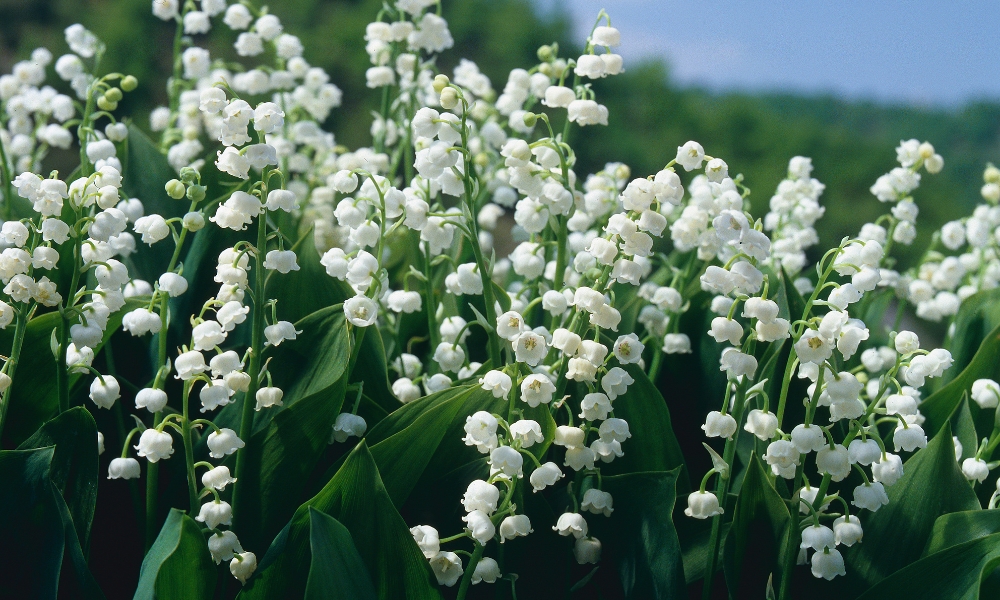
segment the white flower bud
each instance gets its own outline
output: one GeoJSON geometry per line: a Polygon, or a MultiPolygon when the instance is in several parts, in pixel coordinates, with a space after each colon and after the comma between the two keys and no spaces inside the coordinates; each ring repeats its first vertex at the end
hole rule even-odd
{"type": "Polygon", "coordinates": [[[571,513],[567,512],[562,514],[558,519],[556,524],[552,529],[557,532],[562,536],[572,536],[578,539],[586,537],[588,532],[588,525],[583,516],[578,513],[571,513]]]}
{"type": "Polygon", "coordinates": [[[167,458],[173,454],[172,442],[172,438],[169,433],[155,430],[157,429],[145,429],[140,436],[139,443],[136,447],[138,456],[146,458],[149,462],[154,463],[167,458]]]}
{"type": "Polygon", "coordinates": [[[686,516],[701,519],[705,519],[719,515],[724,513],[724,509],[720,505],[717,497],[714,493],[697,491],[688,495],[688,506],[684,511],[686,516]]]}
{"type": "Polygon", "coordinates": [[[133,458],[116,458],[111,461],[108,470],[108,479],[134,479],[140,477],[140,466],[138,461],[133,458]]]}
{"type": "Polygon", "coordinates": [[[367,429],[366,421],[360,416],[347,412],[339,414],[332,428],[331,443],[336,442],[344,442],[350,437],[362,437],[367,429]]]}
{"type": "MultiPolygon", "coordinates": [[[[230,563],[230,573],[244,585],[246,581],[256,569],[257,565],[256,557],[254,553],[247,551],[235,555],[230,563]]],[[[241,5],[232,5],[235,6],[243,6],[241,5]]]]}
{"type": "Polygon", "coordinates": [[[840,575],[846,575],[844,560],[840,552],[835,549],[828,548],[822,551],[814,553],[811,560],[811,572],[815,577],[825,579],[829,581],[840,575]]]}

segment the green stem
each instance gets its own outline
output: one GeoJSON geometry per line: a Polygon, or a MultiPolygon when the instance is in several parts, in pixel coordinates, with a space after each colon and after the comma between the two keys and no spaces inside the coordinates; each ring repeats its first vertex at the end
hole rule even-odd
{"type": "MultiPolygon", "coordinates": [[[[721,535],[722,515],[715,515],[713,519],[709,545],[711,553],[708,559],[702,590],[702,596],[703,600],[711,599],[711,588],[717,566],[717,560],[721,542],[721,535]]],[[[738,424],[741,423],[745,404],[746,384],[742,383],[737,386],[735,403],[732,415],[738,424]]],[[[723,456],[724,462],[732,467],[734,461],[740,429],[739,426],[732,437],[726,441],[723,456]]],[[[724,479],[720,476],[716,485],[716,491],[721,507],[725,506],[732,475],[724,479]]]]}
{"type": "Polygon", "coordinates": [[[799,510],[796,501],[795,506],[792,510],[792,516],[788,523],[786,531],[786,544],[785,553],[783,559],[783,566],[778,595],[778,600],[788,600],[790,597],[790,591],[792,575],[797,559],[800,542],[800,530],[798,524],[799,521],[797,517],[799,510]]]}
{"type": "MultiPolygon", "coordinates": [[[[159,462],[149,464],[147,471],[146,489],[145,548],[148,552],[158,532],[157,511],[159,462]]],[[[167,349],[169,321],[169,296],[163,292],[160,298],[160,311],[161,327],[157,338],[158,346],[158,369],[163,367],[167,360],[167,349]]],[[[172,256],[165,272],[173,272],[180,258],[181,253],[188,230],[182,229],[172,256]]],[[[163,419],[163,412],[159,411],[153,414],[153,427],[157,427],[163,419]]]]}
{"type": "MultiPolygon", "coordinates": [[[[17,312],[14,336],[12,346],[11,355],[0,372],[3,372],[13,380],[18,363],[25,335],[27,322],[27,307],[23,307],[17,312]]],[[[0,439],[2,435],[10,401],[10,397],[13,386],[13,381],[4,393],[0,402],[0,439]]]]}
{"type": "Polygon", "coordinates": [[[196,515],[199,510],[197,491],[197,481],[195,476],[194,461],[191,427],[191,422],[189,418],[189,396],[192,385],[192,381],[186,381],[183,386],[182,413],[183,419],[181,424],[188,484],[188,488],[191,514],[196,515]]]}
{"type": "Polygon", "coordinates": [[[649,373],[649,379],[655,386],[659,372],[662,366],[664,352],[658,348],[654,348],[653,357],[649,373]]]}
{"type": "Polygon", "coordinates": [[[64,412],[70,408],[68,367],[66,363],[69,339],[69,331],[70,325],[68,315],[68,309],[72,308],[79,284],[81,259],[81,236],[77,235],[74,239],[73,262],[73,273],[64,304],[60,311],[59,342],[59,363],[57,367],[57,383],[60,412],[64,412]]]}
{"type": "Polygon", "coordinates": [[[12,205],[15,194],[12,181],[8,159],[4,143],[0,139],[0,172],[2,174],[4,185],[3,208],[3,218],[8,221],[11,215],[12,205]]]}
{"type": "Polygon", "coordinates": [[[466,568],[463,575],[458,592],[457,600],[464,600],[468,592],[475,569],[484,554],[485,546],[477,542],[472,555],[466,568]]]}
{"type": "Polygon", "coordinates": [[[782,426],[783,420],[783,416],[785,408],[790,384],[797,361],[797,355],[793,345],[790,351],[783,376],[776,415],[780,429],[782,426]]]}
{"type": "MultiPolygon", "coordinates": [[[[430,342],[430,349],[433,353],[439,341],[439,332],[435,314],[436,308],[434,284],[432,277],[432,261],[430,253],[429,245],[425,245],[424,252],[424,268],[426,299],[426,308],[428,327],[428,334],[430,342]]],[[[428,370],[434,364],[432,360],[428,365],[428,370]]]]}
{"type": "MultiPolygon", "coordinates": [[[[267,219],[267,209],[259,217],[257,243],[255,255],[255,283],[253,291],[254,307],[251,340],[249,373],[251,380],[244,398],[239,437],[247,443],[252,434],[255,397],[260,381],[261,356],[263,349],[263,332],[265,324],[265,272],[263,264],[266,247],[267,219]]],[[[245,450],[237,452],[236,477],[238,481],[243,476],[246,483],[247,453],[245,450]]],[[[234,521],[238,514],[236,510],[247,492],[246,485],[235,484],[233,496],[233,507],[234,521]]]]}

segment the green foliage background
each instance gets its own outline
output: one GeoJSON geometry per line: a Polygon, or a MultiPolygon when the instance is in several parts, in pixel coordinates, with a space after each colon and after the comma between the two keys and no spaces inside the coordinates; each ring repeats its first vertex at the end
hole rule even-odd
{"type": "MultiPolygon", "coordinates": [[[[815,176],[828,185],[822,200],[828,211],[819,228],[824,248],[857,231],[863,219],[872,219],[883,210],[867,190],[876,178],[894,165],[894,146],[911,137],[931,141],[946,160],[945,171],[934,177],[926,176],[918,196],[921,212],[917,250],[928,240],[933,227],[967,213],[977,200],[984,163],[1000,160],[1000,103],[980,101],[955,110],[846,101],[829,96],[730,93],[720,95],[671,83],[669,66],[662,62],[627,63],[626,74],[596,83],[599,99],[610,108],[609,126],[586,128],[587,142],[576,144],[582,173],[591,172],[611,160],[627,162],[637,175],[655,172],[674,155],[674,148],[688,139],[700,140],[710,154],[727,159],[732,172],[743,172],[753,193],[754,212],[762,215],[791,155],[812,156],[815,176]]],[[[143,115],[165,98],[165,76],[169,72],[172,26],[151,17],[149,0],[0,0],[0,22],[5,68],[41,44],[60,52],[62,27],[78,21],[95,31],[109,46],[107,67],[136,75],[143,85],[122,104],[122,114],[143,115]]],[[[271,6],[290,32],[303,38],[306,60],[327,70],[345,93],[345,105],[332,114],[330,125],[344,145],[355,147],[369,142],[367,113],[376,108],[377,97],[364,87],[364,28],[382,6],[379,0],[281,0],[271,6]]],[[[446,69],[463,56],[475,60],[500,90],[510,69],[531,64],[538,45],[558,41],[565,57],[582,41],[573,39],[568,17],[557,11],[541,19],[529,0],[446,0],[445,9],[457,46],[444,55],[446,69]]],[[[212,55],[234,57],[231,47],[219,46],[212,55]]],[[[630,44],[626,31],[622,45],[630,44]]]]}

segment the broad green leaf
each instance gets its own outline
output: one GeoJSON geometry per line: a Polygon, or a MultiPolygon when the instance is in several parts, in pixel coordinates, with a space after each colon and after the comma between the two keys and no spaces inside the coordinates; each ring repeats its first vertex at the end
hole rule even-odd
{"type": "Polygon", "coordinates": [[[350,341],[343,311],[339,308],[327,307],[310,314],[295,323],[296,330],[301,331],[294,340],[282,342],[279,346],[271,348],[265,352],[265,358],[270,358],[268,369],[273,375],[275,385],[284,390],[282,410],[262,410],[255,415],[254,433],[262,431],[274,417],[303,400],[330,388],[343,377],[350,354],[350,341]]]}
{"type": "Polygon", "coordinates": [[[349,455],[335,475],[317,495],[298,508],[291,521],[272,544],[254,575],[241,592],[240,599],[298,598],[303,596],[307,579],[305,572],[310,563],[305,553],[309,550],[310,526],[310,510],[320,511],[334,518],[347,527],[380,599],[413,598],[439,599],[428,564],[413,539],[406,524],[395,508],[384,487],[376,465],[366,444],[363,440],[349,455]]]}
{"type": "MultiPolygon", "coordinates": [[[[142,130],[134,125],[130,125],[122,181],[124,192],[130,197],[137,198],[143,202],[145,214],[159,214],[168,219],[181,216],[189,209],[190,201],[186,199],[175,200],[166,195],[165,183],[178,175],[171,167],[166,158],[142,130]]],[[[169,262],[174,249],[174,244],[167,240],[151,245],[145,243],[137,238],[136,252],[125,260],[132,277],[153,281],[164,271],[169,262]]]]}
{"type": "Polygon", "coordinates": [[[346,383],[343,378],[330,387],[311,395],[280,411],[264,430],[255,433],[247,443],[248,467],[244,474],[246,481],[240,481],[245,485],[249,484],[257,493],[245,496],[247,503],[240,505],[242,523],[249,528],[247,539],[264,543],[278,532],[283,524],[294,512],[304,495],[308,478],[328,445],[333,424],[343,405],[346,383]]]}
{"type": "Polygon", "coordinates": [[[71,516],[64,500],[50,478],[50,466],[56,453],[53,447],[39,449],[0,451],[0,504],[3,508],[0,518],[0,540],[4,541],[2,593],[5,597],[46,599],[60,597],[92,599],[104,597],[88,569],[71,516]]]}
{"type": "MultiPolygon", "coordinates": [[[[349,340],[342,309],[329,307],[311,314],[297,323],[298,337],[268,350],[264,357],[271,357],[268,369],[274,376],[273,383],[284,391],[283,405],[259,411],[255,415],[253,435],[247,442],[247,466],[240,482],[256,492],[241,497],[240,514],[244,544],[267,543],[280,529],[307,496],[306,488],[309,476],[327,448],[334,423],[343,406],[347,384],[344,376],[349,356],[349,340]]],[[[214,421],[219,427],[229,427],[238,431],[244,399],[224,408],[214,421]]],[[[206,443],[204,437],[198,447],[206,443]]]]}
{"type": "Polygon", "coordinates": [[[183,598],[211,598],[216,587],[217,575],[207,544],[207,538],[197,523],[183,511],[173,508],[170,512],[158,536],[143,561],[134,600],[143,600],[183,598]]]}
{"type": "Polygon", "coordinates": [[[610,559],[617,568],[625,599],[671,599],[686,596],[686,589],[679,541],[671,516],[674,507],[676,480],[682,469],[676,468],[669,472],[632,473],[603,478],[603,489],[611,494],[614,500],[614,511],[609,518],[587,515],[594,532],[604,547],[602,562],[610,559]]]}
{"type": "Polygon", "coordinates": [[[457,397],[466,395],[476,386],[470,385],[454,386],[418,399],[412,402],[402,405],[374,427],[370,428],[366,436],[369,444],[373,445],[406,428],[419,418],[422,414],[433,408],[449,401],[457,397]]]}
{"type": "Polygon", "coordinates": [[[926,547],[922,556],[927,556],[959,544],[988,536],[993,534],[1000,533],[1000,510],[996,509],[989,510],[977,510],[951,513],[940,516],[935,522],[926,547]]]}
{"type": "MultiPolygon", "coordinates": [[[[254,434],[262,431],[281,410],[285,410],[304,398],[328,388],[340,379],[345,371],[350,353],[350,344],[342,310],[334,307],[329,307],[318,311],[295,323],[296,330],[301,332],[295,340],[284,341],[278,346],[265,349],[265,360],[271,360],[267,370],[272,373],[274,385],[283,390],[282,407],[259,411],[254,416],[254,434]]],[[[241,419],[242,403],[236,402],[225,406],[212,420],[219,426],[239,429],[241,419]]]]}
{"type": "MultiPolygon", "coordinates": [[[[16,373],[8,394],[11,402],[3,435],[6,439],[6,445],[18,446],[47,421],[56,416],[59,410],[56,371],[56,361],[50,348],[50,341],[54,330],[58,329],[60,322],[59,313],[51,312],[33,318],[28,322],[16,373]]],[[[97,354],[115,331],[121,328],[121,320],[127,312],[148,303],[148,296],[143,303],[143,298],[129,298],[122,309],[110,316],[101,346],[94,349],[97,354]]],[[[14,326],[9,326],[0,332],[0,354],[9,357],[14,335],[14,326]]],[[[70,397],[74,396],[74,386],[82,377],[78,374],[70,374],[70,397]]]]}
{"type": "MultiPolygon", "coordinates": [[[[649,471],[669,471],[684,465],[684,459],[672,426],[670,412],[663,397],[644,372],[635,365],[626,365],[625,369],[635,381],[624,395],[614,400],[614,415],[627,421],[632,437],[622,444],[624,456],[601,468],[607,474],[619,474],[649,471]]],[[[683,469],[678,476],[677,487],[682,493],[690,488],[686,473],[683,469]]]]}
{"type": "Polygon", "coordinates": [[[305,594],[307,600],[327,599],[335,590],[338,597],[360,600],[374,600],[377,596],[367,569],[357,551],[349,530],[334,518],[310,506],[309,510],[310,528],[310,543],[311,559],[305,594]]]}
{"type": "Polygon", "coordinates": [[[327,274],[325,268],[320,263],[320,257],[316,249],[313,232],[309,232],[296,250],[298,270],[283,274],[276,272],[269,277],[267,285],[268,298],[277,298],[279,313],[282,319],[294,322],[320,310],[341,303],[355,295],[354,291],[345,283],[327,274]]]}
{"type": "Polygon", "coordinates": [[[84,407],[75,407],[47,422],[33,435],[19,446],[20,451],[54,446],[54,453],[49,469],[49,477],[66,502],[82,547],[87,548],[97,497],[99,469],[97,441],[97,426],[91,414],[84,407]]]}
{"type": "Polygon", "coordinates": [[[401,506],[421,477],[449,429],[450,425],[463,405],[463,396],[457,396],[450,401],[436,405],[419,415],[415,421],[382,441],[372,445],[371,452],[376,464],[380,465],[380,472],[384,474],[387,492],[397,506],[401,506]]]}
{"type": "MultiPolygon", "coordinates": [[[[688,584],[703,580],[711,552],[710,546],[711,540],[711,522],[707,520],[699,520],[685,516],[678,505],[674,513],[674,519],[681,545],[685,579],[688,584]]],[[[722,523],[721,530],[721,539],[726,539],[731,523],[727,521],[722,523]]],[[[717,558],[717,564],[721,565],[723,561],[722,551],[725,549],[720,547],[717,558]]],[[[686,503],[686,499],[682,498],[681,502],[686,503]]]]}
{"type": "MultiPolygon", "coordinates": [[[[1000,354],[1000,325],[985,337],[974,357],[965,369],[947,384],[926,398],[920,405],[921,412],[926,418],[923,427],[930,437],[935,435],[951,418],[962,399],[971,389],[972,383],[978,379],[985,378],[1000,379],[1000,363],[997,359],[1000,354]]],[[[981,426],[978,406],[969,405],[970,410],[977,424],[981,426]]],[[[986,436],[992,428],[992,410],[988,417],[983,419],[989,428],[980,433],[986,436]]]]}
{"type": "Polygon", "coordinates": [[[930,536],[936,519],[943,514],[980,508],[976,495],[963,476],[956,461],[950,424],[946,423],[937,435],[923,448],[904,463],[904,475],[897,483],[886,490],[890,503],[874,514],[862,516],[865,537],[863,542],[845,550],[844,554],[849,577],[856,580],[862,588],[873,585],[918,559],[930,536]]]}
{"type": "Polygon", "coordinates": [[[806,300],[798,290],[792,283],[795,278],[790,276],[782,269],[782,276],[783,285],[782,290],[788,303],[789,315],[789,320],[793,321],[802,317],[806,304],[806,300]]]}
{"type": "Polygon", "coordinates": [[[962,446],[962,456],[957,458],[962,459],[971,458],[976,454],[978,447],[978,436],[976,430],[976,426],[970,411],[970,403],[968,398],[962,400],[960,405],[956,410],[951,421],[954,434],[958,438],[962,446]]]}
{"type": "MultiPolygon", "coordinates": [[[[995,595],[980,595],[980,588],[984,580],[1000,563],[1000,533],[958,544],[920,559],[883,580],[860,596],[858,600],[879,600],[885,598],[904,598],[908,600],[977,600],[981,598],[995,598],[995,595]]],[[[869,539],[866,530],[865,543],[869,539]]]]}
{"type": "Polygon", "coordinates": [[[733,594],[740,590],[763,590],[772,574],[775,587],[785,575],[781,571],[782,559],[785,555],[786,537],[791,518],[787,506],[771,483],[758,456],[754,453],[750,459],[733,513],[731,528],[725,538],[723,553],[723,567],[728,588],[733,594]]]}
{"type": "Polygon", "coordinates": [[[946,346],[951,351],[955,365],[942,376],[941,385],[945,384],[958,375],[973,359],[984,339],[995,329],[1000,326],[1000,288],[979,292],[964,300],[954,320],[954,331],[946,346]]]}
{"type": "Polygon", "coordinates": [[[375,327],[368,327],[362,340],[356,365],[351,375],[351,382],[364,382],[364,394],[389,414],[399,408],[401,404],[392,393],[388,381],[388,366],[386,362],[386,353],[380,331],[375,327]]]}
{"type": "Polygon", "coordinates": [[[452,387],[407,404],[388,416],[371,430],[366,438],[371,447],[371,452],[385,478],[388,493],[397,506],[402,506],[415,486],[422,480],[428,485],[458,465],[462,465],[481,457],[478,451],[465,445],[462,440],[465,421],[468,416],[480,410],[491,412],[505,411],[507,401],[494,398],[492,394],[476,384],[452,387]]]}

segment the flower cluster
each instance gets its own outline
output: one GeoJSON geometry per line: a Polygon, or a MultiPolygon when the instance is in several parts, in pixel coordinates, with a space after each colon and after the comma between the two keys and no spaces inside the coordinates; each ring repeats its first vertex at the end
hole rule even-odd
{"type": "MultiPolygon", "coordinates": [[[[161,460],[183,460],[190,514],[202,528],[211,557],[243,584],[255,576],[258,559],[242,513],[256,475],[248,457],[262,425],[280,427],[300,391],[283,365],[315,335],[293,313],[272,282],[319,272],[328,315],[348,354],[338,386],[340,413],[327,412],[318,445],[336,456],[392,408],[416,412],[460,396],[481,404],[454,417],[463,428],[462,495],[443,499],[462,520],[409,529],[440,586],[456,586],[464,599],[470,585],[517,579],[500,551],[523,536],[553,536],[580,565],[599,564],[606,549],[593,533],[617,518],[608,476],[643,451],[652,427],[639,420],[665,365],[680,365],[692,351],[708,357],[720,390],[702,424],[714,465],[687,499],[686,516],[716,521],[710,541],[717,551],[734,474],[751,467],[738,447],[750,447],[772,481],[786,480],[790,548],[821,579],[846,574],[840,549],[863,541],[863,514],[888,504],[887,489],[903,477],[903,455],[927,446],[921,405],[925,384],[953,366],[949,350],[922,347],[916,334],[869,316],[878,299],[894,295],[927,320],[953,319],[965,298],[999,285],[1000,169],[987,168],[982,204],[966,219],[947,223],[915,269],[898,274],[892,248],[915,241],[918,207],[913,197],[923,174],[940,172],[944,162],[928,142],[901,141],[897,167],[877,180],[870,192],[890,210],[811,264],[824,189],[806,156],[792,158],[763,218],[756,218],[743,177],[694,140],[670,150],[663,168],[645,177],[614,161],[594,173],[579,172],[572,138],[610,119],[591,83],[622,72],[621,35],[602,10],[579,56],[560,56],[556,43],[538,48],[537,63],[510,71],[502,88],[465,58],[447,75],[436,65],[454,40],[437,0],[388,1],[365,31],[366,85],[384,98],[371,126],[371,146],[347,150],[322,125],[342,97],[326,72],[305,62],[303,45],[268,9],[224,0],[152,0],[152,14],[177,28],[167,105],[153,111],[150,124],[172,177],[154,197],[122,167],[127,142],[150,142],[114,116],[119,102],[139,84],[132,76],[97,73],[105,46],[80,24],[64,30],[70,52],[57,59],[41,48],[0,78],[0,164],[4,200],[0,207],[0,329],[14,328],[12,349],[0,370],[0,432],[29,321],[49,318],[60,411],[69,410],[77,375],[97,409],[110,409],[134,392],[136,426],[123,435],[121,454],[108,464],[109,479],[146,478],[152,520],[161,460]],[[130,343],[148,343],[148,373],[117,373],[108,341],[119,324],[130,343]],[[80,167],[68,176],[42,170],[50,148],[80,147],[80,167]],[[361,370],[391,370],[391,393],[365,389],[361,370]],[[239,58],[233,62],[210,54],[207,35],[224,36],[239,58]],[[547,501],[553,513],[530,513],[525,497],[547,501]],[[44,85],[50,65],[66,87],[65,93],[44,85]],[[365,343],[386,355],[368,366],[365,343]]],[[[956,437],[956,457],[969,481],[986,481],[998,433],[964,459],[956,437]]],[[[993,411],[1000,401],[1000,384],[979,378],[968,392],[980,409],[993,411]]],[[[706,574],[711,582],[719,553],[710,550],[706,574]]]]}
{"type": "Polygon", "coordinates": [[[996,231],[1000,224],[1000,171],[991,165],[985,171],[982,192],[984,203],[977,205],[969,217],[948,222],[935,234],[931,244],[918,265],[908,273],[901,283],[906,283],[906,287],[900,289],[900,296],[915,306],[917,316],[930,321],[953,320],[962,302],[978,292],[995,289],[1000,283],[1000,264],[998,260],[998,241],[996,231]]]}
{"type": "MultiPolygon", "coordinates": [[[[902,477],[902,460],[896,452],[911,452],[927,445],[919,407],[922,387],[928,378],[940,377],[954,362],[946,349],[921,350],[917,335],[910,331],[890,332],[891,346],[861,347],[872,336],[867,324],[850,313],[878,288],[895,286],[900,276],[886,267],[886,244],[911,242],[917,207],[909,196],[919,181],[918,169],[939,170],[941,161],[927,143],[905,142],[898,151],[902,166],[878,180],[872,191],[882,202],[894,202],[891,214],[864,226],[857,239],[847,239],[824,255],[816,267],[818,281],[803,278],[795,283],[796,290],[808,294],[802,316],[792,323],[779,315],[779,306],[764,293],[761,297],[716,296],[711,305],[717,316],[709,333],[716,341],[739,345],[745,332],[741,324],[733,318],[739,301],[744,300],[743,317],[749,319],[753,329],[742,349],[723,349],[721,361],[730,378],[722,410],[710,412],[703,427],[708,437],[726,438],[726,453],[706,475],[699,490],[690,495],[686,515],[698,518],[711,518],[724,513],[719,501],[726,493],[733,446],[741,422],[744,430],[768,444],[763,458],[775,476],[789,480],[795,488],[790,508],[803,516],[799,563],[806,562],[810,548],[813,575],[828,579],[846,573],[838,544],[849,546],[862,539],[861,520],[851,514],[843,493],[830,493],[830,485],[844,480],[855,470],[864,482],[853,490],[852,506],[874,512],[889,501],[885,491],[902,477]],[[765,379],[754,380],[757,365],[750,340],[776,342],[789,338],[793,349],[786,366],[775,413],[771,413],[765,379]],[[807,382],[804,421],[790,428],[783,424],[792,373],[807,382]],[[712,474],[721,476],[716,494],[705,490],[712,474]],[[843,504],[843,514],[828,512],[833,501],[843,504]],[[816,488],[809,482],[812,470],[823,480],[816,488]],[[819,425],[818,418],[827,412],[829,425],[819,425]],[[820,523],[826,518],[834,518],[833,529],[820,523]],[[887,451],[886,440],[891,435],[894,452],[887,451]],[[893,425],[891,432],[879,427],[893,425]],[[816,453],[811,465],[807,456],[816,453]],[[851,369],[852,360],[861,364],[851,369]],[[888,230],[878,222],[888,222],[888,230]]],[[[709,266],[702,277],[703,288],[720,294],[758,293],[762,275],[753,277],[758,289],[740,290],[719,267],[709,266]]],[[[715,229],[736,243],[746,226],[746,219],[735,218],[715,225],[715,229]]],[[[798,157],[789,169],[799,171],[800,181],[809,176],[808,162],[798,157]]],[[[806,198],[807,212],[818,218],[815,198],[806,198]]],[[[781,219],[772,198],[771,222],[781,219]]],[[[776,223],[772,228],[779,234],[783,231],[776,223]]],[[[814,190],[818,184],[805,183],[814,190]]]]}

